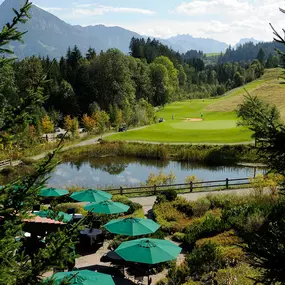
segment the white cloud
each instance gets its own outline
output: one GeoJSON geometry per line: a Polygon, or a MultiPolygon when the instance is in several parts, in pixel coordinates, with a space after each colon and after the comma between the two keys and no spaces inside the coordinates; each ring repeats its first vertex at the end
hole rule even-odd
{"type": "Polygon", "coordinates": [[[197,15],[201,16],[206,14],[210,15],[217,14],[223,15],[228,14],[226,15],[233,14],[245,14],[246,12],[250,10],[250,6],[248,2],[247,1],[231,0],[213,0],[207,1],[199,0],[195,0],[191,2],[184,2],[175,9],[176,12],[183,14],[190,15],[190,16],[197,15]]]}
{"type": "Polygon", "coordinates": [[[189,34],[198,37],[202,37],[213,38],[230,44],[234,44],[242,38],[253,37],[259,40],[269,41],[273,40],[273,35],[268,23],[272,23],[280,32],[284,27],[285,15],[279,11],[279,7],[285,7],[285,0],[257,0],[253,1],[239,0],[194,0],[192,1],[184,2],[171,11],[170,10],[169,20],[156,20],[124,25],[124,27],[134,30],[139,33],[155,37],[167,38],[179,34],[189,34]],[[173,14],[176,18],[171,20],[173,14]]]}
{"type": "Polygon", "coordinates": [[[77,4],[75,9],[74,7],[73,12],[73,13],[79,15],[87,15],[92,16],[99,15],[103,15],[106,13],[111,13],[109,12],[116,13],[131,13],[147,15],[154,15],[155,13],[156,12],[150,10],[137,8],[121,7],[114,7],[101,5],[89,4],[77,4]],[[93,7],[95,8],[90,8],[93,7]]]}

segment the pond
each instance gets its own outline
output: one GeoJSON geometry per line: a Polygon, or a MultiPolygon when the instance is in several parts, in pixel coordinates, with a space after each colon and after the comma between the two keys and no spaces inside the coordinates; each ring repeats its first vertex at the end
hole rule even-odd
{"type": "MultiPolygon", "coordinates": [[[[125,157],[108,157],[104,158],[94,159],[80,161],[63,163],[57,166],[55,170],[50,175],[51,177],[48,182],[48,187],[63,187],[78,186],[84,188],[106,188],[124,186],[138,186],[146,181],[150,173],[154,173],[158,174],[160,171],[167,173],[173,172],[176,176],[176,183],[183,183],[186,176],[194,175],[200,180],[206,181],[213,180],[218,180],[253,177],[255,169],[251,167],[233,166],[209,166],[186,162],[163,160],[155,160],[135,158],[125,157]]],[[[264,171],[261,169],[257,169],[257,174],[264,171]]]]}

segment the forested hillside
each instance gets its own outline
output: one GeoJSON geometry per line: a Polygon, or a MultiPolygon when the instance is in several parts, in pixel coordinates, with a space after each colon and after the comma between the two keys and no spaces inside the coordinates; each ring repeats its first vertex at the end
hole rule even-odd
{"type": "MultiPolygon", "coordinates": [[[[115,48],[97,55],[94,49],[90,48],[86,54],[81,53],[77,46],[68,49],[66,56],[59,59],[30,57],[23,60],[5,64],[0,70],[0,101],[1,107],[8,106],[15,108],[29,97],[29,91],[39,85],[42,87],[44,104],[40,107],[31,110],[31,117],[28,126],[33,126],[39,133],[53,130],[45,125],[63,126],[68,129],[72,129],[72,124],[81,125],[90,130],[94,129],[96,124],[102,130],[111,125],[117,127],[123,123],[134,126],[146,125],[156,121],[154,107],[163,106],[170,102],[193,98],[206,98],[223,94],[227,91],[260,77],[263,73],[264,67],[257,59],[251,62],[229,63],[205,66],[200,52],[189,52],[193,57],[182,55],[172,50],[155,40],[149,40],[133,39],[130,45],[130,55],[126,55],[115,48]],[[46,81],[41,80],[47,74],[46,81]]],[[[26,125],[22,131],[28,131],[26,125]]],[[[18,129],[12,132],[20,133],[18,129]]]]}
{"type": "Polygon", "coordinates": [[[276,50],[281,50],[279,51],[285,52],[285,50],[284,45],[281,44],[277,42],[262,42],[258,43],[248,42],[243,44],[239,45],[234,48],[231,47],[227,48],[226,52],[219,57],[219,63],[225,63],[229,61],[231,62],[250,61],[254,60],[255,59],[259,56],[263,56],[262,57],[265,62],[268,58],[272,58],[269,60],[271,61],[273,57],[273,63],[269,63],[274,65],[276,65],[276,60],[278,65],[278,57],[276,54],[276,50]],[[262,55],[260,53],[261,51],[262,55]]]}

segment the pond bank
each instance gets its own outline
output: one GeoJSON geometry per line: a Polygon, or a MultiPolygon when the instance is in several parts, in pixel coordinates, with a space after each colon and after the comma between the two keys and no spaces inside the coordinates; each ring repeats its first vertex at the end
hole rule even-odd
{"type": "Polygon", "coordinates": [[[107,156],[126,156],[142,158],[161,159],[170,159],[178,161],[185,161],[203,163],[210,165],[236,165],[241,162],[246,163],[262,163],[261,161],[257,161],[258,158],[256,152],[251,145],[189,145],[149,144],[118,142],[107,142],[103,141],[102,143],[74,148],[64,151],[59,154],[60,158],[64,161],[72,161],[80,159],[97,158],[107,156]]]}

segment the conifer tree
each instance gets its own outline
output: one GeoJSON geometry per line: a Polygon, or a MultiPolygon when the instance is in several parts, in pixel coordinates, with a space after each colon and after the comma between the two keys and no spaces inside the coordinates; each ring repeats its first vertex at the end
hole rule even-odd
{"type": "MultiPolygon", "coordinates": [[[[15,237],[20,234],[23,226],[23,219],[30,216],[30,211],[36,202],[39,191],[43,188],[45,181],[44,177],[54,168],[56,164],[53,160],[55,153],[49,155],[43,163],[39,165],[34,174],[30,174],[20,178],[12,183],[3,187],[0,193],[0,215],[1,219],[0,234],[0,285],[37,285],[42,283],[42,275],[46,272],[55,267],[59,267],[63,266],[73,258],[70,249],[74,246],[77,230],[77,225],[71,226],[67,226],[63,229],[53,234],[47,234],[44,248],[36,247],[34,242],[32,252],[25,250],[20,254],[20,250],[23,245],[23,243],[15,237]]],[[[21,124],[29,118],[31,108],[41,103],[43,98],[42,89],[39,81],[38,85],[30,89],[28,99],[21,103],[15,108],[1,109],[2,119],[1,133],[10,131],[11,127],[17,124],[21,124]]],[[[3,53],[12,52],[5,48],[10,41],[15,40],[19,42],[24,34],[18,31],[17,24],[25,22],[29,16],[28,12],[32,4],[27,0],[22,8],[18,11],[14,10],[15,14],[13,21],[5,26],[0,33],[0,51],[3,53]]],[[[3,58],[0,61],[1,66],[10,60],[3,58]]]]}

